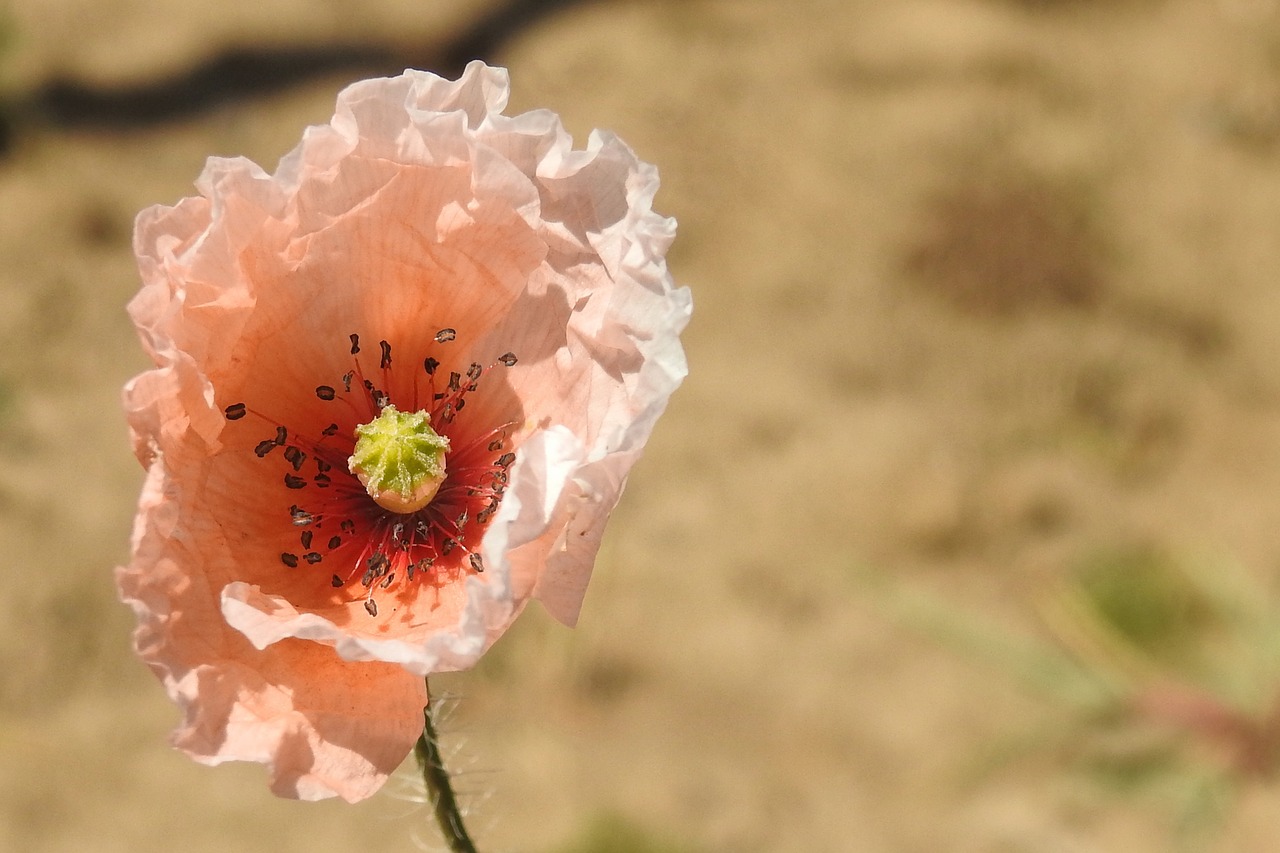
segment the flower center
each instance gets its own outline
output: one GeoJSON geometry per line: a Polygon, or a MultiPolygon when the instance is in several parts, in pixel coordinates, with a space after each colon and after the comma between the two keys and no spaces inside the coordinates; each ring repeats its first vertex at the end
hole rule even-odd
{"type": "Polygon", "coordinates": [[[425,411],[401,412],[389,403],[372,421],[355,427],[356,438],[353,453],[348,460],[348,468],[359,480],[373,500],[380,506],[394,513],[405,514],[416,512],[429,504],[446,478],[444,459],[449,446],[449,439],[438,434],[430,425],[430,415],[425,411]]]}
{"type": "MultiPolygon", "coordinates": [[[[363,587],[364,608],[372,618],[379,615],[375,594],[408,594],[412,586],[438,589],[461,578],[485,572],[479,544],[506,491],[509,469],[516,457],[511,438],[516,420],[493,424],[461,423],[472,419],[461,412],[486,373],[498,365],[509,368],[517,364],[515,353],[502,354],[487,368],[475,361],[464,370],[450,370],[435,356],[427,356],[409,380],[393,366],[391,343],[381,339],[377,374],[368,374],[361,360],[359,334],[349,334],[353,368],[340,377],[340,384],[315,386],[314,395],[323,405],[334,407],[333,421],[316,435],[305,435],[247,402],[235,402],[222,409],[228,422],[253,417],[273,430],[253,447],[253,455],[273,466],[284,463],[281,517],[300,547],[284,543],[277,560],[290,570],[323,565],[328,577],[316,576],[328,591],[363,587]],[[410,411],[400,411],[393,402],[393,396],[410,411]],[[340,466],[348,451],[347,474],[340,466]],[[308,461],[316,468],[308,479],[308,461]]],[[[444,328],[434,335],[435,345],[447,345],[457,337],[454,328],[444,328]]]]}

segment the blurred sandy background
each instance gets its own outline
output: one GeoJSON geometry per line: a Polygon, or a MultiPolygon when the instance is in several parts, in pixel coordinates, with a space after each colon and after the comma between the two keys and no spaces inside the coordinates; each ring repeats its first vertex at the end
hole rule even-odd
{"type": "Polygon", "coordinates": [[[271,798],[259,766],[198,767],[165,745],[177,713],[129,649],[132,618],[116,601],[110,569],[124,557],[141,471],[129,454],[117,389],[145,365],[122,307],[138,286],[128,241],[135,211],[188,195],[207,155],[246,155],[271,169],[309,123],[326,122],[343,83],[413,63],[437,70],[473,48],[513,71],[513,109],[555,108],[580,141],[593,126],[615,130],[664,176],[657,207],[681,221],[671,267],[696,298],[686,342],[691,368],[613,520],[577,632],[531,610],[476,671],[438,681],[456,696],[442,734],[483,851],[1268,851],[1280,846],[1275,636],[1280,525],[1280,4],[1271,0],[665,0],[556,4],[500,38],[462,39],[498,2],[383,0],[10,0],[4,8],[0,80],[7,130],[0,179],[0,521],[6,591],[0,609],[0,851],[393,851],[438,848],[411,770],[362,805],[289,803],[271,798]],[[1227,724],[1156,726],[1132,702],[1174,672],[1239,710],[1227,724]],[[1096,593],[1110,619],[1148,657],[1136,663],[1097,640],[1063,589],[1096,593]],[[1223,585],[1244,591],[1226,611],[1211,601],[1223,585]],[[233,79],[237,68],[261,71],[274,87],[233,79]],[[252,48],[256,57],[208,65],[227,50],[252,48]]]}

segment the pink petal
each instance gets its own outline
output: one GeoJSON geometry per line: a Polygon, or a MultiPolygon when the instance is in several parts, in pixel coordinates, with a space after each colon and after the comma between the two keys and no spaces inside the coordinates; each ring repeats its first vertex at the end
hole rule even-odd
{"type": "Polygon", "coordinates": [[[325,646],[297,641],[279,644],[264,652],[255,649],[223,620],[204,578],[187,570],[192,561],[190,533],[182,529],[191,501],[177,490],[162,460],[156,460],[147,476],[133,537],[135,559],[131,565],[116,571],[122,599],[132,606],[139,621],[135,636],[136,649],[184,712],[185,719],[174,735],[174,744],[196,760],[212,764],[230,760],[258,761],[269,766],[273,792],[306,800],[337,796],[353,802],[373,794],[409,752],[421,729],[426,694],[422,680],[390,664],[352,664],[343,661],[325,646]]]}

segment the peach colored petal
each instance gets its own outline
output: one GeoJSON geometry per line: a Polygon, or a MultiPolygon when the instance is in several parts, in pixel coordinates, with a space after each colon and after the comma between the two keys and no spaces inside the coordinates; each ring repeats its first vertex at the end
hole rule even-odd
{"type": "Polygon", "coordinates": [[[137,649],[187,715],[174,742],[200,761],[253,760],[271,766],[275,792],[304,798],[369,796],[407,752],[420,730],[425,674],[471,666],[535,597],[568,625],[576,620],[606,521],[658,416],[687,371],[679,338],[691,312],[688,291],[674,287],[664,261],[675,223],[651,211],[657,174],[612,134],[594,133],[579,151],[555,115],[544,110],[506,117],[507,72],[476,62],[455,82],[420,72],[354,84],[341,93],[331,123],[309,129],[272,175],[245,159],[211,158],[196,184],[201,196],[139,214],[133,242],[144,286],[128,308],[155,368],[130,381],[123,396],[136,455],[148,469],[129,564],[117,572],[121,593],[138,615],[137,649]],[[350,435],[385,402],[428,411],[450,440],[452,474],[427,509],[398,517],[371,504],[344,468],[350,435]]]}
{"type": "Polygon", "coordinates": [[[132,606],[139,621],[134,641],[139,654],[158,676],[186,717],[172,738],[175,745],[195,759],[211,765],[234,759],[268,764],[275,793],[309,800],[337,795],[354,802],[375,792],[409,752],[421,729],[421,709],[427,699],[422,681],[391,664],[359,665],[342,661],[327,647],[295,641],[264,652],[255,649],[220,617],[217,596],[188,568],[199,558],[191,554],[186,522],[193,500],[182,496],[162,460],[149,470],[133,535],[134,562],[116,572],[122,599],[132,606]]]}

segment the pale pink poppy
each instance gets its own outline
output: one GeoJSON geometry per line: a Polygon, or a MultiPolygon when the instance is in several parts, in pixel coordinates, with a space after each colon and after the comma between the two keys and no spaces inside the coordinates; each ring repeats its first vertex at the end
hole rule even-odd
{"type": "Polygon", "coordinates": [[[687,369],[678,337],[691,311],[687,290],[674,288],[664,261],[675,223],[651,211],[657,173],[614,136],[597,132],[577,151],[553,112],[505,116],[507,72],[473,62],[456,83],[420,71],[358,83],[341,92],[331,124],[310,128],[272,176],[245,159],[211,159],[197,184],[201,196],[139,214],[134,243],[144,284],[129,309],[155,367],[130,381],[123,395],[137,456],[148,470],[132,540],[132,561],[116,573],[122,596],[137,614],[136,648],[185,713],[173,742],[198,761],[250,760],[269,764],[274,792],[303,799],[368,797],[404,758],[421,731],[426,674],[471,666],[533,598],[568,625],[576,620],[605,523],[653,426],[687,369]],[[426,413],[445,446],[443,480],[424,508],[385,509],[348,468],[358,428],[393,410],[426,413]]]}

